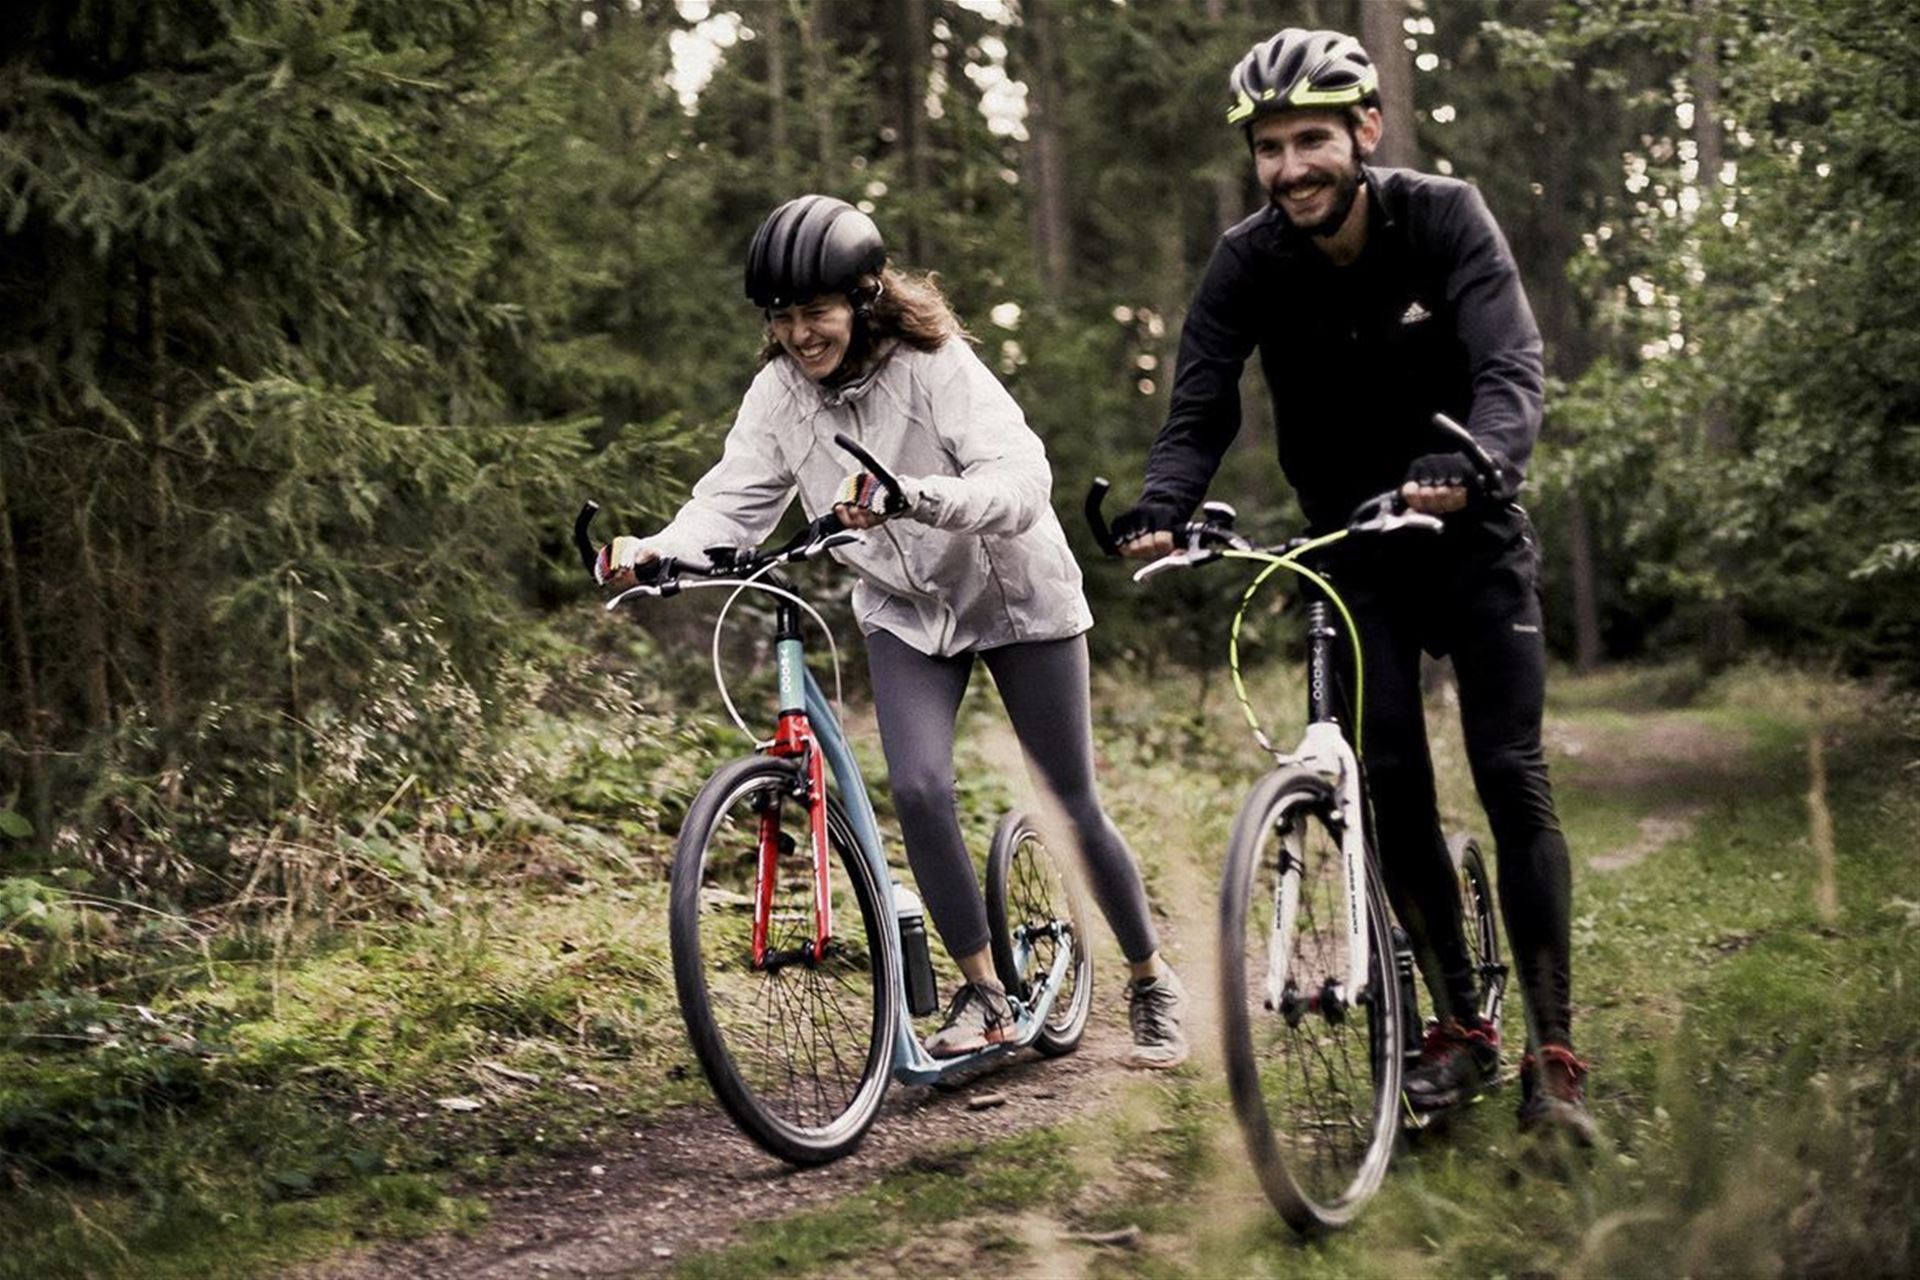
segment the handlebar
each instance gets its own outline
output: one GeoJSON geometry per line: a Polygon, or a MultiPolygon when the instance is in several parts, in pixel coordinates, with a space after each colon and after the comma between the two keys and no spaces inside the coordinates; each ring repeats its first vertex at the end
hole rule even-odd
{"type": "Polygon", "coordinates": [[[1084,513],[1096,543],[1107,557],[1116,557],[1120,554],[1118,545],[1102,512],[1104,501],[1111,487],[1110,481],[1104,476],[1096,476],[1089,488],[1084,505],[1084,513]]]}
{"type": "Polygon", "coordinates": [[[1444,413],[1435,412],[1431,420],[1433,425],[1450,438],[1473,465],[1486,493],[1498,493],[1501,482],[1495,463],[1480,442],[1462,425],[1444,413]]]}
{"type": "MultiPolygon", "coordinates": [[[[799,562],[856,539],[859,534],[847,529],[831,510],[812,521],[781,546],[762,551],[725,547],[706,548],[710,564],[702,566],[681,563],[667,556],[634,568],[635,586],[644,594],[662,596],[677,593],[679,576],[689,574],[704,577],[747,577],[775,564],[799,562]]],[[[835,433],[835,443],[861,463],[887,491],[881,514],[894,515],[905,509],[906,501],[899,480],[866,449],[843,433],[835,433]]],[[[573,524],[573,543],[589,576],[596,573],[599,552],[590,535],[590,525],[600,509],[598,503],[590,499],[581,506],[573,524]]]]}
{"type": "MultiPolygon", "coordinates": [[[[1364,501],[1349,518],[1344,530],[1349,533],[1380,533],[1406,528],[1437,530],[1442,527],[1438,518],[1411,511],[1396,488],[1364,501]]],[[[1200,563],[1208,557],[1201,554],[1226,548],[1253,549],[1247,541],[1232,530],[1234,510],[1222,503],[1205,503],[1200,518],[1183,526],[1187,546],[1176,553],[1186,565],[1200,563]]],[[[1433,426],[1450,439],[1471,462],[1480,481],[1491,492],[1499,485],[1498,469],[1487,451],[1465,427],[1444,413],[1434,413],[1431,420],[1433,426]]],[[[1105,476],[1095,476],[1084,500],[1084,514],[1096,544],[1107,557],[1119,557],[1121,551],[1102,510],[1112,484],[1105,476]]],[[[1305,544],[1306,538],[1297,538],[1275,547],[1259,549],[1271,554],[1284,554],[1305,544]]]]}
{"type": "Polygon", "coordinates": [[[906,508],[906,500],[899,481],[891,472],[858,443],[843,433],[835,433],[834,440],[835,444],[853,456],[886,488],[888,496],[882,505],[882,514],[889,516],[898,514],[906,508]]]}
{"type": "Polygon", "coordinates": [[[583,505],[576,517],[573,528],[573,542],[587,573],[592,577],[596,572],[598,555],[589,533],[590,525],[600,508],[597,502],[588,499],[583,505]]]}
{"type": "MultiPolygon", "coordinates": [[[[844,527],[838,517],[829,512],[803,526],[792,538],[774,548],[758,551],[724,547],[707,548],[710,564],[700,565],[682,562],[673,557],[662,557],[633,567],[634,583],[615,600],[633,592],[660,598],[678,593],[682,577],[691,576],[716,579],[749,577],[775,565],[801,562],[832,548],[857,540],[858,534],[844,527]]],[[[582,556],[591,574],[596,564],[598,554],[586,532],[599,506],[590,500],[581,509],[575,520],[576,542],[584,541],[582,556]]]]}

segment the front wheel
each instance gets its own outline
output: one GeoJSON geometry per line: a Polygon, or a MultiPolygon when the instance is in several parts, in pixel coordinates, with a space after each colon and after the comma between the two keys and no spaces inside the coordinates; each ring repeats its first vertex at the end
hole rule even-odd
{"type": "Polygon", "coordinates": [[[1345,1225],[1381,1186],[1397,1134],[1402,1029],[1387,906],[1376,868],[1367,857],[1357,918],[1363,922],[1369,955],[1363,991],[1349,991],[1350,916],[1339,809],[1329,785],[1316,773],[1291,768],[1269,775],[1258,784],[1235,820],[1220,899],[1222,1029],[1230,1093],[1250,1158],[1271,1202],[1296,1230],[1307,1233],[1345,1225]]]}
{"type": "Polygon", "coordinates": [[[815,880],[808,805],[798,796],[800,772],[792,761],[757,756],[726,765],[705,784],[690,809],[675,848],[670,899],[671,948],[679,1003],[693,1049],[720,1103],[744,1132],[770,1154],[792,1163],[811,1166],[833,1160],[856,1148],[879,1110],[889,1079],[900,988],[893,949],[884,944],[893,914],[838,802],[828,800],[829,892],[834,931],[823,957],[813,956],[815,880]],[[775,853],[773,901],[763,964],[753,963],[754,904],[762,849],[775,853]]]}
{"type": "Polygon", "coordinates": [[[1093,960],[1085,925],[1087,918],[1083,899],[1060,856],[1047,845],[1031,817],[1012,812],[1003,818],[994,835],[987,866],[986,895],[991,946],[997,973],[1009,992],[1029,1004],[1040,997],[1059,960],[1060,986],[1033,1046],[1046,1056],[1061,1056],[1077,1048],[1088,1022],[1093,990],[1093,960]]]}

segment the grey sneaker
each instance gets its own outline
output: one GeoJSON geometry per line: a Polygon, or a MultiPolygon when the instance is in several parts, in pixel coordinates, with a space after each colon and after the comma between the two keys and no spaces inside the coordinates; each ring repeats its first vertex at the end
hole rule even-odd
{"type": "Polygon", "coordinates": [[[1186,1012],[1187,996],[1177,976],[1169,969],[1157,977],[1129,981],[1127,992],[1133,1047],[1122,1060],[1125,1066],[1150,1069],[1170,1069],[1186,1062],[1190,1048],[1182,1025],[1186,1012]]]}
{"type": "Polygon", "coordinates": [[[925,1041],[925,1049],[932,1057],[945,1058],[961,1056],[1009,1039],[1014,1035],[1014,1014],[1003,987],[982,983],[964,982],[949,1003],[942,1027],[925,1041]]]}

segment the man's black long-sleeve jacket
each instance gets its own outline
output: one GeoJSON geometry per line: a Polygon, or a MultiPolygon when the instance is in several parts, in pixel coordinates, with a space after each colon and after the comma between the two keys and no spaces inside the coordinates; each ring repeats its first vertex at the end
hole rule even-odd
{"type": "Polygon", "coordinates": [[[1436,410],[1463,422],[1482,444],[1523,470],[1539,431],[1542,412],[1541,341],[1510,250],[1477,190],[1462,181],[1404,170],[1367,168],[1371,224],[1366,247],[1355,263],[1337,267],[1270,206],[1222,235],[1184,324],[1169,417],[1150,454],[1141,501],[1182,517],[1198,504],[1241,422],[1239,380],[1246,358],[1257,347],[1273,400],[1281,466],[1316,533],[1338,528],[1360,501],[1401,484],[1412,458],[1449,449],[1430,423],[1436,410]]]}

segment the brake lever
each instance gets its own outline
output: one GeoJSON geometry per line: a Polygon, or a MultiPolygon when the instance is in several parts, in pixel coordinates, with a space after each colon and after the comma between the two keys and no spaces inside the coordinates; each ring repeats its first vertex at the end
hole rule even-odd
{"type": "Polygon", "coordinates": [[[637,596],[657,598],[663,598],[680,593],[681,583],[675,579],[664,583],[640,583],[621,591],[607,601],[604,607],[610,613],[631,597],[637,596]]]}
{"type": "Polygon", "coordinates": [[[634,585],[621,589],[605,603],[605,608],[610,611],[629,598],[636,595],[662,598],[676,594],[681,590],[678,561],[672,556],[664,556],[635,565],[630,571],[635,579],[634,585]]]}
{"type": "Polygon", "coordinates": [[[1137,584],[1166,571],[1180,568],[1197,567],[1220,557],[1221,551],[1210,548],[1190,548],[1170,553],[1152,561],[1138,569],[1131,577],[1137,584]]]}
{"type": "Polygon", "coordinates": [[[1387,492],[1367,501],[1356,511],[1348,526],[1349,532],[1370,534],[1395,532],[1404,529],[1415,529],[1428,532],[1440,532],[1445,526],[1439,517],[1415,511],[1405,505],[1404,499],[1396,492],[1387,492]]]}
{"type": "Polygon", "coordinates": [[[810,542],[795,554],[794,559],[806,559],[830,549],[863,540],[861,532],[848,529],[841,529],[835,532],[828,533],[810,542]]]}

